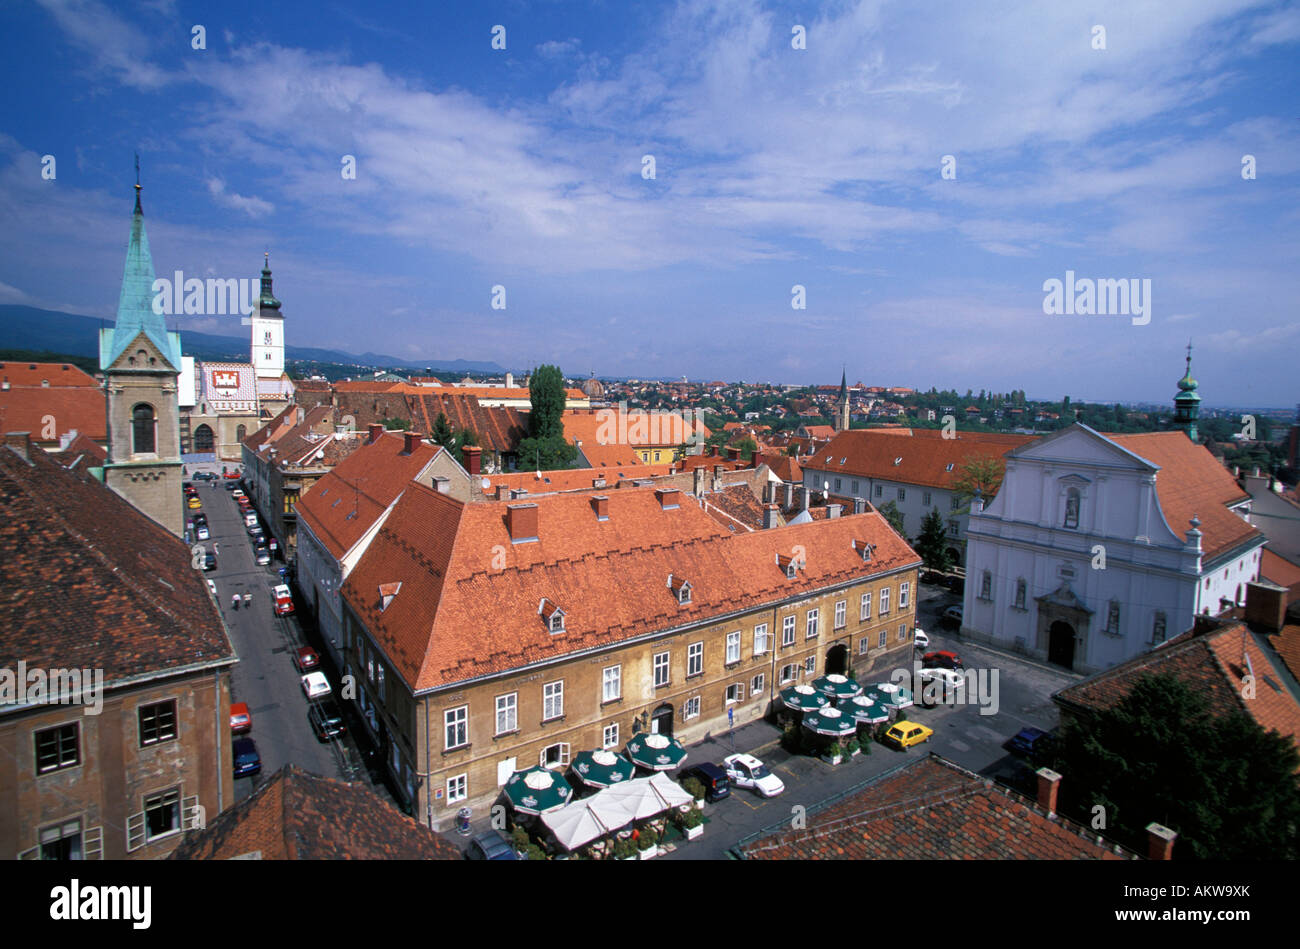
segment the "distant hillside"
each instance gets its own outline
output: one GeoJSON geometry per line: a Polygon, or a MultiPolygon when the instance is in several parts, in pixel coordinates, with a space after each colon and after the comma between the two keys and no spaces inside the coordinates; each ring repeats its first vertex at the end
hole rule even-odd
{"type": "MultiPolygon", "coordinates": [[[[50,351],[98,359],[98,329],[112,325],[111,321],[86,316],[11,304],[0,305],[0,347],[33,351],[50,351]]],[[[285,359],[363,366],[374,366],[416,369],[434,368],[457,372],[504,373],[505,369],[493,362],[462,360],[426,360],[414,361],[368,352],[358,355],[329,349],[288,345],[285,359]]],[[[249,356],[249,336],[227,336],[181,330],[182,353],[204,360],[248,361],[249,356]]]]}

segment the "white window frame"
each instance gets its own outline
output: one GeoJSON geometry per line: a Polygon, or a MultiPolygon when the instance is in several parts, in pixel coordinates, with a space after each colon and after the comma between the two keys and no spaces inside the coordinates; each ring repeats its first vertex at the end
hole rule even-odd
{"type": "Polygon", "coordinates": [[[700,695],[689,697],[683,704],[683,719],[688,720],[699,717],[700,713],[701,703],[700,695]]]}
{"type": "Polygon", "coordinates": [[[550,721],[562,718],[564,714],[564,680],[558,680],[554,682],[544,684],[543,691],[543,721],[550,721]]]}
{"type": "Polygon", "coordinates": [[[513,692],[496,696],[495,735],[507,734],[518,730],[518,692],[513,692]],[[503,716],[508,727],[502,727],[503,716]]]}
{"type": "Polygon", "coordinates": [[[468,779],[467,772],[447,778],[446,784],[446,802],[448,806],[458,803],[468,798],[468,779]]]}
{"type": "Polygon", "coordinates": [[[905,609],[909,606],[910,594],[910,582],[906,581],[901,581],[899,588],[899,610],[905,609]]]}
{"type": "Polygon", "coordinates": [[[795,681],[798,677],[800,667],[798,663],[789,663],[781,667],[779,680],[782,684],[795,681]]]}
{"type": "Polygon", "coordinates": [[[733,683],[727,686],[725,697],[725,705],[733,705],[744,701],[744,694],[745,687],[743,683],[733,683]]]}
{"type": "Polygon", "coordinates": [[[887,629],[881,629],[878,635],[878,648],[887,648],[887,629]]]}
{"type": "Polygon", "coordinates": [[[836,601],[834,616],[834,628],[838,630],[846,627],[847,601],[845,600],[836,601]]]}
{"type": "Polygon", "coordinates": [[[761,695],[765,690],[765,676],[762,672],[752,678],[750,684],[750,696],[761,695]]]}
{"type": "Polygon", "coordinates": [[[741,631],[734,631],[727,634],[725,642],[726,648],[725,659],[725,663],[729,665],[740,662],[741,658],[741,631]]]}
{"type": "Polygon", "coordinates": [[[469,742],[468,723],[468,705],[464,705],[444,710],[444,750],[450,750],[467,746],[469,742]],[[453,744],[447,739],[463,736],[463,740],[453,744]]]}
{"type": "Polygon", "coordinates": [[[570,744],[566,742],[557,742],[543,748],[539,754],[538,763],[540,767],[555,770],[561,770],[570,764],[570,744]],[[551,763],[547,763],[548,752],[553,749],[558,749],[557,761],[551,763]]]}
{"type": "Polygon", "coordinates": [[[765,654],[770,651],[768,623],[757,624],[754,628],[754,655],[757,656],[765,654]]]}
{"type": "Polygon", "coordinates": [[[872,592],[865,592],[861,594],[860,603],[860,621],[866,621],[871,619],[872,592]]]}
{"type": "Polygon", "coordinates": [[[889,614],[890,610],[890,597],[891,587],[886,586],[879,590],[878,616],[883,617],[889,614]]]}
{"type": "Polygon", "coordinates": [[[784,617],[782,621],[782,646],[792,646],[795,641],[795,633],[796,617],[793,613],[784,617]]]}
{"type": "Polygon", "coordinates": [[[806,616],[805,636],[806,640],[816,638],[819,634],[819,608],[812,608],[807,611],[806,616]]]}
{"type": "Polygon", "coordinates": [[[869,636],[863,636],[859,641],[859,655],[865,655],[869,653],[870,643],[869,636]]]}
{"type": "Polygon", "coordinates": [[[816,655],[811,655],[805,658],[803,669],[804,668],[805,675],[815,675],[816,671],[816,655]]]}
{"type": "Polygon", "coordinates": [[[654,687],[660,687],[669,685],[671,680],[671,655],[670,650],[654,654],[652,662],[654,687]]]}
{"type": "Polygon", "coordinates": [[[687,678],[703,674],[703,652],[704,642],[693,643],[688,646],[687,663],[687,678]]]}
{"type": "Polygon", "coordinates": [[[615,701],[621,698],[621,663],[616,665],[604,668],[602,675],[602,702],[608,702],[615,701]]]}
{"type": "Polygon", "coordinates": [[[611,723],[603,726],[602,739],[602,749],[608,749],[615,747],[619,744],[619,727],[618,723],[611,723]]]}

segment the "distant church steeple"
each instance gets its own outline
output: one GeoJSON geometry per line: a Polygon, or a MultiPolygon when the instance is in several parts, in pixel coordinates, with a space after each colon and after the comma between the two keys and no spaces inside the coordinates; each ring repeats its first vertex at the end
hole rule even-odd
{"type": "Polygon", "coordinates": [[[1198,384],[1190,372],[1191,343],[1190,339],[1187,348],[1185,376],[1178,382],[1179,393],[1174,397],[1175,413],[1174,424],[1186,432],[1189,438],[1194,442],[1199,442],[1197,423],[1199,416],[1199,405],[1201,398],[1197,392],[1198,384]]]}
{"type": "Polygon", "coordinates": [[[264,256],[264,266],[261,272],[261,291],[259,301],[250,318],[251,330],[250,356],[256,377],[265,380],[278,380],[283,375],[285,363],[284,344],[284,316],[281,310],[281,302],[274,297],[272,286],[272,274],[269,264],[269,251],[264,256]]]}
{"type": "Polygon", "coordinates": [[[850,421],[849,398],[846,377],[846,369],[842,369],[842,379],[836,406],[833,428],[836,432],[845,431],[850,428],[850,421]]]}

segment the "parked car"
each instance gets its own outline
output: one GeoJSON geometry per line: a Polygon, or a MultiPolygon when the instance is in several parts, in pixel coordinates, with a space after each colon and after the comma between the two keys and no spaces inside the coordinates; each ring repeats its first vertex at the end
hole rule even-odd
{"type": "Polygon", "coordinates": [[[191,510],[199,510],[202,506],[201,500],[196,496],[190,496],[187,501],[187,507],[191,510]]]}
{"type": "MultiPolygon", "coordinates": [[[[279,584],[272,589],[272,598],[276,615],[289,615],[294,613],[294,605],[290,591],[287,585],[279,584]]],[[[306,649],[305,651],[315,655],[312,650],[306,649]]],[[[304,650],[299,650],[300,655],[304,650]]]]}
{"type": "Polygon", "coordinates": [[[230,710],[230,724],[232,733],[245,733],[251,730],[252,724],[251,714],[245,702],[231,703],[230,710]]]}
{"type": "Polygon", "coordinates": [[[193,515],[192,520],[195,525],[208,523],[208,518],[206,513],[202,512],[197,512],[193,515]]]}
{"type": "Polygon", "coordinates": [[[217,559],[215,553],[209,550],[204,553],[204,564],[203,569],[206,573],[217,569],[217,559]]]}
{"type": "Polygon", "coordinates": [[[238,490],[238,482],[233,480],[227,480],[224,486],[227,491],[232,493],[236,490],[238,490]]]}
{"type": "Polygon", "coordinates": [[[1033,727],[1025,727],[1005,743],[1005,747],[1013,753],[1031,759],[1042,756],[1050,751],[1056,737],[1052,733],[1033,727]]]}
{"type": "Polygon", "coordinates": [[[245,493],[237,486],[231,489],[232,496],[238,499],[246,497],[245,493]]]}
{"type": "Polygon", "coordinates": [[[258,546],[255,550],[255,561],[257,565],[269,565],[271,559],[269,549],[263,546],[258,546]]]}
{"type": "Polygon", "coordinates": [[[945,704],[954,699],[964,690],[965,678],[958,672],[945,668],[928,668],[920,671],[917,676],[919,689],[917,697],[925,705],[945,704]]]}
{"type": "Polygon", "coordinates": [[[214,473],[210,472],[202,471],[197,473],[193,476],[194,480],[213,481],[218,480],[218,476],[214,473]]]}
{"type": "Polygon", "coordinates": [[[331,687],[323,673],[317,671],[301,676],[301,683],[304,693],[309,700],[320,698],[331,694],[331,687]]]}
{"type": "Polygon", "coordinates": [[[943,574],[933,571],[925,571],[920,576],[920,582],[928,584],[943,585],[946,579],[943,574]]]}
{"type": "Polygon", "coordinates": [[[901,749],[905,749],[919,743],[929,741],[933,734],[933,729],[921,724],[907,720],[902,720],[897,722],[885,732],[884,740],[897,746],[901,749]]]}
{"type": "Polygon", "coordinates": [[[236,481],[242,477],[239,471],[223,471],[223,477],[227,479],[235,479],[236,481]]]}
{"type": "Polygon", "coordinates": [[[209,590],[213,597],[216,598],[218,594],[217,588],[214,581],[207,579],[206,582],[209,590]]]}
{"type": "Polygon", "coordinates": [[[476,836],[465,851],[465,859],[474,860],[516,860],[520,859],[512,844],[506,840],[496,830],[490,830],[476,836]]]}
{"type": "Polygon", "coordinates": [[[945,626],[960,627],[963,622],[963,607],[951,606],[944,610],[941,616],[941,621],[945,626]]]}
{"type": "Polygon", "coordinates": [[[210,532],[207,524],[203,523],[195,524],[195,535],[196,539],[201,541],[210,539],[210,532]]]}
{"type": "Polygon", "coordinates": [[[304,646],[297,649],[294,653],[293,658],[295,665],[301,673],[305,673],[319,667],[319,657],[315,650],[309,647],[304,646]]]}
{"type": "Polygon", "coordinates": [[[953,670],[963,669],[963,660],[953,652],[945,650],[926,652],[922,658],[922,667],[928,669],[939,668],[953,670]]]}
{"type": "Polygon", "coordinates": [[[923,650],[928,649],[930,643],[928,635],[919,627],[914,628],[914,648],[923,650]]]}
{"type": "Polygon", "coordinates": [[[340,710],[333,700],[326,698],[312,704],[308,712],[309,721],[318,740],[323,742],[331,740],[345,733],[346,729],[340,710]]]}
{"type": "Polygon", "coordinates": [[[758,759],[753,756],[741,753],[728,756],[723,762],[725,771],[730,783],[739,788],[751,788],[764,797],[773,797],[783,792],[785,788],[780,778],[775,775],[758,759]]]}
{"type": "Polygon", "coordinates": [[[252,512],[249,512],[244,515],[244,522],[246,527],[250,533],[255,529],[259,528],[259,522],[256,513],[252,512]]]}
{"type": "Polygon", "coordinates": [[[246,736],[234,740],[232,747],[234,760],[234,776],[238,778],[259,773],[261,769],[261,761],[254,741],[246,736]]]}
{"type": "Polygon", "coordinates": [[[953,576],[947,578],[944,584],[951,592],[959,594],[964,593],[964,579],[961,577],[953,576]]]}
{"type": "Polygon", "coordinates": [[[696,778],[704,787],[706,801],[713,802],[728,797],[730,793],[730,783],[726,773],[714,763],[704,762],[685,769],[679,775],[679,781],[688,778],[696,778]]]}

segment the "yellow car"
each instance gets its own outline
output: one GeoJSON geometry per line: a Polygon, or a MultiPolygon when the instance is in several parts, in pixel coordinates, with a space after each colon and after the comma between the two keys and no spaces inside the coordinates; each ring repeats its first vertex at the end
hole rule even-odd
{"type": "Polygon", "coordinates": [[[200,499],[196,497],[192,497],[187,500],[188,508],[192,510],[199,510],[202,506],[200,499]]]}
{"type": "Polygon", "coordinates": [[[906,720],[901,720],[889,728],[885,734],[885,739],[903,749],[929,740],[933,734],[933,729],[918,723],[906,720]]]}

